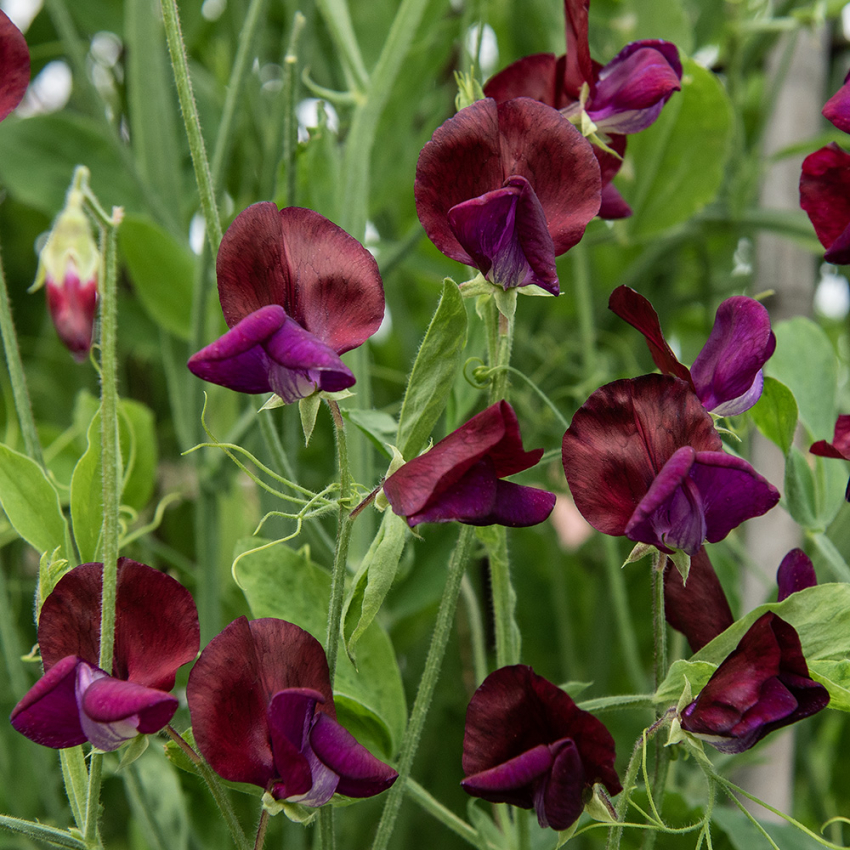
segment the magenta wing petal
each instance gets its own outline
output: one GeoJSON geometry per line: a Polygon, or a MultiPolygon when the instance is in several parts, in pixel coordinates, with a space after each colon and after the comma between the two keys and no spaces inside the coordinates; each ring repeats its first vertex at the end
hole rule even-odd
{"type": "Polygon", "coordinates": [[[810,453],[825,457],[850,460],[850,415],[840,415],[837,420],[834,431],[834,437],[831,443],[824,440],[817,441],[810,448],[810,453]]]}
{"type": "Polygon", "coordinates": [[[560,831],[568,829],[580,816],[584,808],[583,792],[588,783],[581,757],[577,747],[573,740],[568,739],[554,743],[550,748],[556,755],[550,772],[538,786],[535,793],[535,808],[540,826],[547,827],[560,831]]]}
{"type": "Polygon", "coordinates": [[[556,256],[563,254],[581,239],[587,224],[598,212],[601,200],[601,184],[600,169],[591,145],[573,125],[557,111],[527,98],[518,98],[498,105],[498,124],[502,135],[501,154],[504,179],[517,175],[527,179],[535,191],[546,217],[556,256]]]}
{"type": "Polygon", "coordinates": [[[734,415],[744,412],[758,400],[763,382],[761,370],[775,349],[776,341],[772,331],[768,312],[760,303],[751,298],[737,296],[725,300],[718,308],[712,330],[705,345],[691,367],[691,375],[698,395],[707,409],[719,415],[734,415]],[[754,385],[757,392],[755,399],[752,398],[754,385]]]}
{"type": "Polygon", "coordinates": [[[846,133],[850,133],[850,86],[845,79],[845,84],[828,100],[822,110],[822,114],[839,129],[846,133]]]}
{"type": "Polygon", "coordinates": [[[536,54],[519,59],[487,81],[483,89],[486,97],[493,98],[498,104],[517,97],[528,97],[555,108],[561,107],[557,99],[560,86],[558,60],[554,54],[536,54]]]}
{"type": "Polygon", "coordinates": [[[497,524],[509,527],[527,527],[539,524],[547,519],[555,507],[556,495],[547,491],[506,481],[498,480],[496,484],[496,494],[493,510],[486,520],[475,524],[497,524]]]}
{"type": "Polygon", "coordinates": [[[308,793],[313,785],[313,777],[309,761],[305,753],[307,738],[317,703],[323,701],[322,694],[311,689],[295,688],[280,691],[273,696],[268,706],[267,715],[276,776],[281,778],[275,784],[275,795],[279,800],[308,793]]]}
{"type": "Polygon", "coordinates": [[[624,534],[630,519],[664,465],[678,449],[688,445],[697,451],[720,451],[722,445],[710,415],[684,382],[668,376],[649,375],[638,378],[617,381],[598,389],[576,413],[562,443],[562,459],[568,483],[577,507],[587,521],[601,532],[618,536],[624,534]]]}
{"type": "Polygon", "coordinates": [[[364,747],[342,726],[325,714],[319,714],[310,734],[310,744],[314,753],[325,766],[340,777],[335,792],[351,797],[359,798],[373,796],[389,788],[398,777],[397,771],[374,756],[364,747]]]}
{"type": "Polygon", "coordinates": [[[56,749],[71,747],[84,743],[87,739],[82,727],[76,694],[77,669],[82,660],[76,656],[68,656],[55,662],[47,672],[42,676],[13,709],[10,719],[12,726],[19,732],[38,744],[56,749]]]}
{"type": "Polygon", "coordinates": [[[601,193],[601,203],[598,215],[601,219],[608,220],[616,220],[626,218],[632,216],[632,210],[620,193],[610,182],[603,186],[601,193]]]}
{"type": "Polygon", "coordinates": [[[685,635],[692,651],[696,652],[733,624],[734,620],[727,598],[704,547],[701,547],[691,560],[686,584],[672,561],[668,561],[664,575],[665,613],[667,621],[672,627],[685,635]]]}
{"type": "Polygon", "coordinates": [[[835,143],[831,143],[806,157],[803,163],[800,181],[800,205],[809,217],[819,240],[826,249],[825,258],[829,262],[840,264],[850,263],[850,174],[850,156],[835,143]]]}
{"type": "Polygon", "coordinates": [[[781,563],[777,573],[778,597],[777,601],[781,602],[795,592],[817,585],[817,577],[811,559],[800,548],[795,548],[786,554],[781,563]]]}
{"type": "Polygon", "coordinates": [[[30,57],[26,41],[23,35],[2,10],[0,10],[0,121],[6,118],[11,111],[19,104],[26,91],[30,76],[30,57]]]}
{"type": "Polygon", "coordinates": [[[554,760],[550,747],[544,744],[540,744],[494,767],[466,777],[461,784],[465,791],[473,796],[484,798],[491,802],[507,803],[531,809],[534,799],[531,785],[551,770],[554,760]]]}
{"type": "Polygon", "coordinates": [[[673,375],[693,386],[691,374],[687,367],[680,363],[663,336],[658,315],[648,300],[630,287],[622,285],[614,290],[609,299],[609,309],[644,335],[654,363],[663,373],[673,375]]]}

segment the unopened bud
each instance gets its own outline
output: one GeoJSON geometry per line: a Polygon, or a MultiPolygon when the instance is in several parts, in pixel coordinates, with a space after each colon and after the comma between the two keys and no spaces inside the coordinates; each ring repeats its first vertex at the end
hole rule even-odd
{"type": "Polygon", "coordinates": [[[82,206],[82,194],[75,188],[69,192],[65,207],[56,220],[40,256],[36,281],[29,291],[34,291],[46,285],[47,303],[56,330],[60,338],[78,362],[85,360],[91,347],[98,298],[97,279],[100,262],[100,254],[82,206]]]}

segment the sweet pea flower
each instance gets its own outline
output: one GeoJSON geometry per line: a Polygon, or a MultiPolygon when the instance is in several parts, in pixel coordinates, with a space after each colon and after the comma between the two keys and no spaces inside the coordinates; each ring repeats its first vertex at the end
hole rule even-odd
{"type": "Polygon", "coordinates": [[[279,209],[271,202],[253,204],[237,216],[221,240],[216,266],[220,301],[229,332],[191,357],[187,366],[196,376],[239,392],[252,393],[274,392],[289,404],[318,391],[336,392],[354,385],[355,377],[338,356],[364,343],[379,328],[384,312],[383,286],[375,259],[360,243],[330,221],[312,210],[297,208],[279,209]]]}
{"type": "Polygon", "coordinates": [[[812,561],[802,549],[796,548],[787,553],[783,559],[777,572],[778,602],[782,602],[794,593],[817,585],[817,578],[812,561]]]}
{"type": "Polygon", "coordinates": [[[286,621],[270,618],[250,621],[240,616],[206,646],[190,674],[187,691],[194,736],[199,749],[214,770],[225,780],[254,784],[268,791],[275,799],[318,808],[338,793],[351,797],[371,797],[390,787],[398,776],[396,771],[375,757],[337,722],[325,651],[319,642],[303,629],[286,621]]]}
{"type": "Polygon", "coordinates": [[[466,777],[460,785],[471,795],[496,803],[507,803],[526,809],[534,808],[541,826],[565,831],[579,818],[594,784],[601,782],[612,796],[623,790],[614,767],[615,749],[613,738],[603,724],[589,713],[578,708],[567,694],[524,664],[500,668],[489,675],[474,694],[467,710],[463,749],[463,769],[466,777]]]}
{"type": "Polygon", "coordinates": [[[681,712],[680,723],[683,730],[705,741],[724,753],[739,753],[750,748],[770,732],[814,714],[826,707],[830,696],[823,686],[810,678],[798,635],[794,628],[774,613],[768,612],[761,616],[748,630],[737,646],[716,670],[696,699],[681,712]]]}
{"type": "Polygon", "coordinates": [[[780,497],[776,488],[755,472],[747,462],[722,451],[722,444],[709,413],[683,380],[659,374],[613,382],[598,389],[576,413],[561,445],[564,470],[576,505],[587,521],[601,532],[649,544],[668,554],[677,549],[695,556],[704,542],[717,542],[745,520],[761,515],[776,505],[780,497]]]}
{"type": "Polygon", "coordinates": [[[681,88],[682,67],[676,46],[663,40],[644,40],[629,44],[605,67],[591,59],[588,38],[588,20],[590,0],[565,0],[567,54],[556,58],[554,54],[537,54],[520,59],[489,80],[484,87],[484,93],[499,102],[518,97],[531,97],[559,110],[591,137],[603,141],[608,150],[594,146],[602,171],[602,205],[599,216],[608,219],[627,217],[632,211],[610,182],[619,169],[626,146],[626,134],[639,132],[652,124],[671,95],[681,88]]]}
{"type": "Polygon", "coordinates": [[[690,369],[680,363],[664,338],[657,314],[646,298],[627,286],[619,286],[610,296],[609,309],[644,334],[654,362],[663,373],[675,376],[687,381],[708,410],[718,416],[737,415],[751,408],[761,396],[764,381],[762,368],[775,351],[776,340],[771,328],[769,314],[759,302],[744,296],[731,297],[722,302],[718,308],[709,338],[690,369]]]}
{"type": "Polygon", "coordinates": [[[600,171],[590,145],[562,115],[526,97],[498,105],[492,99],[480,100],[463,109],[438,128],[423,149],[418,160],[414,189],[418,216],[430,240],[447,257],[477,268],[489,282],[506,289],[534,284],[555,296],[560,292],[554,259],[579,242],[589,221],[597,214],[600,201],[600,171]]]}
{"type": "MultiPolygon", "coordinates": [[[[831,458],[850,460],[850,415],[840,415],[837,420],[834,430],[834,437],[831,443],[824,440],[819,440],[812,445],[809,450],[814,455],[831,458]]],[[[850,481],[844,494],[846,499],[850,502],[850,481]]]]}
{"type": "Polygon", "coordinates": [[[0,122],[4,119],[18,106],[26,91],[30,76],[30,57],[26,41],[23,35],[4,12],[0,9],[0,122]]]}
{"type": "Polygon", "coordinates": [[[509,403],[501,401],[482,411],[424,453],[404,464],[383,483],[383,490],[394,512],[405,518],[410,528],[424,522],[459,522],[479,526],[497,524],[514,527],[523,527],[538,524],[548,517],[555,504],[555,494],[500,479],[532,467],[541,459],[544,450],[524,451],[516,415],[509,403]]]}
{"type": "Polygon", "coordinates": [[[200,636],[197,611],[189,592],[172,578],[152,568],[126,558],[120,558],[118,568],[114,657],[112,675],[99,668],[101,605],[103,564],[97,563],[82,564],[63,576],[42,606],[38,629],[38,642],[45,673],[11,712],[11,723],[16,730],[37,743],[57,749],[76,746],[88,741],[99,750],[110,751],[139,734],[155,733],[170,721],[179,703],[169,692],[174,686],[176,670],[196,657],[200,636]]]}
{"type": "Polygon", "coordinates": [[[844,80],[842,87],[827,101],[822,110],[822,114],[836,127],[846,133],[850,133],[850,81],[850,73],[849,71],[844,80]]]}
{"type": "Polygon", "coordinates": [[[800,181],[800,205],[810,219],[819,240],[826,249],[824,257],[827,262],[840,265],[850,263],[850,154],[833,142],[806,157],[803,163],[800,181]]]}

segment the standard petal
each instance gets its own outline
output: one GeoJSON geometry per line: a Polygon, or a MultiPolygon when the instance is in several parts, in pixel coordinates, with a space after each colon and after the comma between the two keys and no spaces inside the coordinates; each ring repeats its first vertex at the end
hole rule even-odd
{"type": "Polygon", "coordinates": [[[558,60],[553,53],[533,55],[521,58],[488,80],[483,89],[486,97],[493,98],[498,104],[517,97],[528,97],[556,108],[561,108],[556,97],[562,81],[558,77],[558,60]]]}
{"type": "Polygon", "coordinates": [[[77,669],[82,660],[77,656],[69,656],[56,661],[50,668],[35,684],[14,708],[10,718],[11,725],[19,732],[36,743],[56,749],[71,747],[84,743],[87,739],[82,727],[76,694],[77,669]]]}
{"type": "Polygon", "coordinates": [[[583,792],[588,783],[578,748],[572,739],[566,739],[549,746],[554,756],[552,769],[540,784],[538,792],[535,796],[535,807],[540,825],[560,831],[568,829],[580,816],[584,808],[583,792]]]}
{"type": "Polygon", "coordinates": [[[662,373],[673,375],[693,386],[691,374],[687,367],[680,363],[663,336],[658,315],[648,300],[630,287],[622,285],[614,290],[609,299],[609,309],[644,335],[654,363],[662,373]]]}
{"type": "Polygon", "coordinates": [[[712,330],[705,345],[691,367],[691,375],[698,395],[707,409],[714,412],[732,402],[736,413],[744,412],[748,407],[742,406],[750,400],[752,387],[760,377],[761,369],[775,350],[776,340],[771,328],[769,315],[763,305],[751,298],[737,296],[725,300],[718,308],[712,330]]]}
{"type": "Polygon", "coordinates": [[[844,264],[850,262],[850,173],[850,155],[833,142],[806,157],[803,163],[800,181],[800,205],[809,217],[819,240],[827,250],[825,257],[829,263],[844,264]]]}
{"type": "Polygon", "coordinates": [[[778,602],[782,601],[795,592],[817,585],[817,577],[811,559],[800,548],[795,548],[786,554],[777,571],[778,602]]]}
{"type": "Polygon", "coordinates": [[[310,744],[313,751],[323,764],[340,777],[335,792],[351,797],[366,797],[373,796],[389,788],[398,777],[397,771],[374,756],[364,747],[343,727],[327,715],[319,714],[310,733],[310,744]]]}
{"type": "Polygon", "coordinates": [[[521,754],[494,767],[469,776],[462,780],[461,785],[467,793],[496,803],[508,803],[530,809],[533,799],[533,783],[545,775],[552,768],[554,758],[549,746],[540,744],[521,754]]]}
{"type": "Polygon", "coordinates": [[[565,0],[566,38],[567,47],[566,62],[564,70],[564,90],[573,100],[579,98],[581,88],[584,83],[592,84],[594,79],[593,64],[590,54],[588,38],[588,24],[590,0],[565,0]]]}
{"type": "Polygon", "coordinates": [[[665,613],[667,621],[672,627],[685,635],[692,651],[696,652],[733,624],[734,620],[727,598],[704,547],[702,547],[692,558],[686,584],[672,561],[668,561],[664,575],[665,613]]]}
{"type": "Polygon", "coordinates": [[[0,121],[6,118],[11,111],[19,104],[25,93],[29,82],[30,72],[30,57],[25,38],[4,12],[0,9],[0,121]]]}
{"type": "Polygon", "coordinates": [[[710,415],[683,381],[668,376],[649,375],[638,378],[617,381],[598,389],[576,413],[563,439],[562,459],[568,483],[576,505],[587,521],[601,532],[614,535],[623,535],[633,513],[649,490],[657,474],[678,448],[691,445],[696,451],[708,450],[718,451],[723,447],[710,415]]]}
{"type": "Polygon", "coordinates": [[[822,114],[839,129],[846,133],[850,133],[850,85],[845,81],[844,85],[827,101],[822,110],[822,114]]]}

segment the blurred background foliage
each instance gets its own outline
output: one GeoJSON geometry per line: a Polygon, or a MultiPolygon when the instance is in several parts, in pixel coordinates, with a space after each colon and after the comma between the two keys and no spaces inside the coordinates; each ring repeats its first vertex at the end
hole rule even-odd
{"type": "MultiPolygon", "coordinates": [[[[230,573],[235,547],[277,503],[214,449],[181,454],[205,438],[199,422],[206,391],[208,425],[217,438],[237,441],[274,469],[285,458],[298,482],[317,491],[334,477],[332,428],[324,410],[307,448],[294,407],[265,412],[280,445],[261,431],[255,412],[262,401],[198,382],[185,368],[186,357],[223,331],[189,155],[157,5],[153,0],[47,0],[29,9],[33,83],[23,107],[0,128],[0,245],[40,436],[57,486],[67,495],[73,467],[84,451],[99,378],[90,363],[77,366],[56,338],[41,293],[29,295],[38,253],[77,164],[86,164],[103,206],[122,205],[127,215],[120,231],[120,393],[136,405],[132,428],[137,449],[134,490],[125,494],[127,530],[151,524],[159,501],[173,494],[158,526],[125,546],[121,553],[171,572],[196,594],[206,640],[249,608],[230,573]]],[[[670,343],[689,364],[703,345],[718,303],[730,294],[757,293],[755,240],[768,231],[809,251],[814,286],[807,305],[838,364],[837,372],[814,374],[808,348],[777,377],[838,392],[828,415],[803,438],[830,438],[834,413],[847,411],[848,282],[839,270],[820,265],[821,250],[803,212],[760,207],[766,128],[782,76],[764,70],[778,43],[813,30],[823,37],[824,88],[809,93],[818,108],[843,80],[849,60],[840,0],[592,0],[591,52],[602,63],[635,38],[666,38],[678,44],[686,65],[683,85],[652,128],[630,139],[618,186],[635,211],[631,220],[592,223],[582,244],[559,260],[561,298],[520,298],[513,365],[546,394],[565,420],[603,382],[652,370],[643,339],[605,309],[609,293],[621,283],[635,287],[654,303],[670,343]],[[578,278],[588,281],[595,324],[583,326],[573,289],[578,278]]],[[[437,252],[424,236],[413,205],[413,180],[419,149],[454,109],[454,70],[469,70],[480,38],[477,72],[483,78],[530,52],[564,52],[563,9],[557,0],[430,0],[382,114],[373,147],[366,238],[382,268],[389,316],[358,365],[358,395],[348,421],[380,436],[388,421],[361,416],[363,407],[396,417],[411,365],[446,276],[462,281],[468,272],[437,252]]],[[[317,3],[274,0],[265,4],[220,170],[219,203],[224,225],[251,202],[270,199],[307,206],[344,225],[345,148],[353,113],[345,72],[317,3]],[[296,10],[307,18],[298,43],[296,195],[289,199],[283,145],[282,67],[296,10]],[[319,104],[307,83],[328,91],[319,104]]],[[[583,697],[650,691],[651,644],[648,571],[634,564],[615,579],[628,547],[598,534],[579,544],[569,516],[510,538],[525,663],[583,697]],[[620,585],[637,643],[624,648],[612,593],[620,585]]],[[[203,787],[168,764],[155,746],[131,768],[116,774],[117,758],[106,765],[104,839],[109,848],[212,848],[229,846],[203,787]]],[[[380,620],[391,636],[410,705],[418,682],[455,530],[429,525],[422,541],[413,540],[380,620]]],[[[458,814],[489,808],[459,790],[464,710],[474,687],[464,604],[413,776],[458,814]]],[[[249,2],[245,0],[193,0],[179,5],[207,150],[212,155],[249,2]]],[[[20,661],[36,640],[31,607],[39,559],[0,519],[0,703],[7,714],[38,674],[38,664],[20,661]]],[[[847,810],[850,734],[840,715],[826,712],[798,728],[794,814],[813,827],[847,810]]],[[[62,825],[70,823],[55,755],[0,726],[0,812],[62,825]]],[[[515,378],[512,393],[527,447],[546,446],[546,462],[524,478],[567,495],[559,453],[564,424],[522,378],[515,378]]],[[[399,0],[352,0],[349,8],[366,69],[375,67],[399,0]]],[[[408,801],[392,842],[398,848],[467,846],[408,801]]],[[[706,795],[698,775],[676,762],[665,813],[678,825],[696,820],[706,795]]],[[[712,548],[712,557],[739,616],[739,583],[751,560],[740,534],[712,548]]],[[[338,814],[339,847],[367,847],[382,804],[376,798],[338,814]]],[[[738,850],[767,845],[735,808],[718,811],[713,847],[738,850]]],[[[438,438],[459,425],[487,399],[468,380],[457,379],[438,438]]],[[[617,741],[621,772],[638,733],[653,718],[634,711],[602,714],[617,741]]],[[[366,436],[356,441],[358,480],[366,492],[378,483],[389,461],[366,436]]],[[[298,539],[321,569],[330,567],[333,519],[307,527],[298,539]]],[[[267,847],[308,848],[313,833],[278,816],[271,824],[267,847]]],[[[0,373],[4,443],[22,447],[6,372],[0,373]]],[[[798,157],[842,135],[824,121],[811,128],[810,140],[777,156],[798,157]]],[[[850,511],[845,504],[827,529],[839,552],[850,555],[850,511]]],[[[787,826],[771,826],[782,850],[814,846],[787,826]]],[[[378,524],[366,511],[355,539],[354,566],[378,524]]],[[[483,355],[484,337],[471,307],[467,357],[483,355]]],[[[255,798],[233,795],[249,829],[257,815],[255,798]]],[[[293,524],[273,518],[261,530],[268,539],[292,533],[293,524]]],[[[487,600],[486,567],[480,560],[469,573],[475,589],[487,600]]],[[[696,837],[659,836],[658,848],[690,847],[696,837]]],[[[26,839],[0,834],[0,848],[30,847],[26,839]]],[[[553,847],[553,833],[534,830],[535,847],[553,847]]],[[[603,829],[580,839],[581,846],[601,846],[603,829]]],[[[751,420],[735,421],[747,450],[751,420]]],[[[821,557],[815,564],[824,581],[833,576],[821,557]]],[[[626,846],[637,846],[643,835],[626,832],[626,846]]],[[[760,759],[758,748],[735,763],[760,759]]]]}

